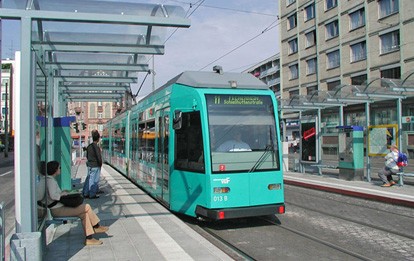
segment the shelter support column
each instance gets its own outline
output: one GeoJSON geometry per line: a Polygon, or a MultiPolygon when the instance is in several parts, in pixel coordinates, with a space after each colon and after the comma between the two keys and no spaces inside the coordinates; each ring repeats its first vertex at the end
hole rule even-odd
{"type": "Polygon", "coordinates": [[[402,98],[398,98],[397,101],[397,112],[398,130],[397,134],[398,140],[398,147],[399,151],[402,151],[402,98]]]}
{"type": "MultiPolygon", "coordinates": [[[[368,132],[370,124],[370,103],[366,101],[365,106],[366,121],[365,136],[367,141],[368,141],[368,132]]],[[[369,142],[365,142],[366,146],[366,150],[367,168],[367,181],[370,182],[371,182],[371,164],[370,160],[368,143],[369,142]]]]}
{"type": "Polygon", "coordinates": [[[21,51],[20,84],[16,89],[16,108],[15,149],[15,201],[16,233],[27,232],[31,232],[36,231],[37,215],[36,216],[35,176],[36,172],[35,167],[35,132],[34,128],[35,118],[35,108],[34,104],[35,96],[35,89],[33,71],[35,66],[31,49],[32,19],[24,16],[21,20],[21,51]]]}

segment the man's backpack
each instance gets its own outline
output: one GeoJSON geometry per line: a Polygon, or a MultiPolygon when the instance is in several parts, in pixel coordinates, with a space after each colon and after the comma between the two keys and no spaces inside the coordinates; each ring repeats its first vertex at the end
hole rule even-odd
{"type": "Polygon", "coordinates": [[[399,152],[398,155],[397,165],[400,167],[404,167],[408,165],[408,158],[406,154],[402,152],[399,152]]]}

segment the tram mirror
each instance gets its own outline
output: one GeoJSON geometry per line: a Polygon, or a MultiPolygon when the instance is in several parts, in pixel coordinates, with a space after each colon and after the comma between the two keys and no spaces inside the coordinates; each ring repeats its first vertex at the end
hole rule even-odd
{"type": "Polygon", "coordinates": [[[176,129],[181,129],[182,125],[182,111],[178,110],[175,110],[174,112],[173,129],[178,130],[176,129]]]}

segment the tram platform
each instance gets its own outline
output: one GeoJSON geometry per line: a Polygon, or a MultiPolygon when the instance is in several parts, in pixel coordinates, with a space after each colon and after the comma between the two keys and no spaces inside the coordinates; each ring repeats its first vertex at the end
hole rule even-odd
{"type": "MultiPolygon", "coordinates": [[[[85,199],[85,202],[90,204],[101,220],[100,224],[110,227],[109,231],[105,234],[95,234],[104,244],[97,246],[85,246],[82,225],[78,218],[65,224],[55,224],[46,235],[48,243],[45,250],[45,260],[57,261],[62,260],[172,260],[233,260],[221,250],[215,246],[187,225],[140,189],[133,185],[124,177],[108,165],[104,165],[102,169],[100,187],[103,192],[98,199],[85,199]]],[[[81,178],[83,184],[86,175],[86,166],[84,161],[78,161],[72,174],[77,179],[81,178]]]]}
{"type": "MultiPolygon", "coordinates": [[[[378,179],[374,179],[370,182],[364,181],[349,181],[341,179],[334,173],[330,173],[319,175],[310,173],[284,172],[284,183],[290,185],[300,186],[318,190],[326,191],[340,194],[374,200],[403,206],[414,207],[414,183],[404,181],[404,186],[400,186],[397,184],[391,187],[381,187],[382,182],[378,179]]],[[[397,177],[394,178],[396,181],[397,177]]]]}
{"type": "MultiPolygon", "coordinates": [[[[79,219],[65,224],[57,224],[47,235],[48,244],[45,251],[45,260],[166,260],[233,260],[232,258],[189,227],[174,215],[108,165],[103,165],[100,188],[104,192],[99,199],[85,199],[97,213],[101,220],[101,224],[111,227],[107,234],[98,234],[97,238],[103,241],[103,245],[97,246],[85,246],[82,226],[79,219]]],[[[383,188],[380,181],[348,181],[340,179],[334,175],[323,175],[293,172],[284,172],[284,178],[285,184],[300,186],[325,191],[407,206],[414,207],[414,185],[410,183],[403,186],[394,185],[393,187],[383,188]]],[[[86,176],[86,166],[83,160],[77,162],[72,176],[83,181],[86,176]]]]}

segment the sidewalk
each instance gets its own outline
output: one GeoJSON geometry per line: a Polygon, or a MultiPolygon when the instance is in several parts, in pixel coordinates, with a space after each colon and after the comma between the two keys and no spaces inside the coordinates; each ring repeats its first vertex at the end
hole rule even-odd
{"type": "MultiPolygon", "coordinates": [[[[84,235],[81,222],[77,220],[71,223],[57,225],[46,249],[45,260],[57,261],[62,260],[171,260],[232,260],[231,258],[184,223],[158,203],[109,166],[105,164],[102,169],[100,187],[104,192],[99,199],[85,199],[97,213],[101,220],[100,224],[111,227],[107,234],[99,234],[95,236],[104,242],[102,246],[84,246],[84,235]]],[[[83,184],[86,174],[86,165],[82,161],[77,169],[76,178],[81,178],[83,184]]]]}

